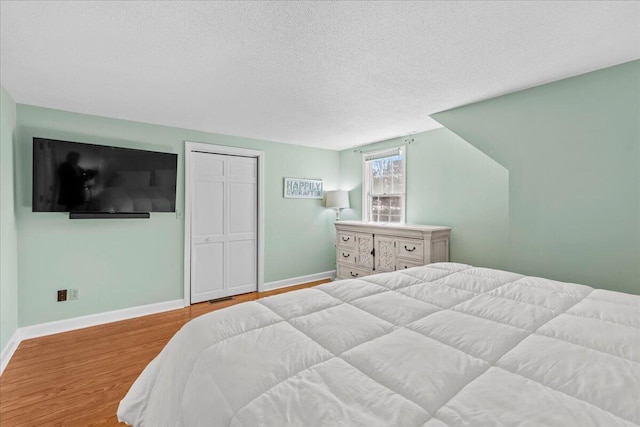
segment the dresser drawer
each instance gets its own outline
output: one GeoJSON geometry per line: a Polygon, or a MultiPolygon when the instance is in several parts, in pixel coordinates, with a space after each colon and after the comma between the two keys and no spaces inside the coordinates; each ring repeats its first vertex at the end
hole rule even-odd
{"type": "Polygon", "coordinates": [[[338,247],[336,253],[336,258],[337,262],[341,262],[351,264],[355,264],[355,249],[350,249],[343,247],[338,247]]]}
{"type": "Polygon", "coordinates": [[[398,257],[406,258],[408,259],[423,260],[424,252],[424,241],[411,240],[407,239],[397,239],[396,252],[398,257]]]}
{"type": "Polygon", "coordinates": [[[373,274],[373,271],[366,269],[338,263],[337,266],[337,275],[338,279],[348,279],[359,278],[367,276],[373,274]]]}
{"type": "Polygon", "coordinates": [[[340,231],[342,232],[338,232],[337,241],[337,245],[340,246],[351,248],[355,248],[355,243],[356,237],[354,233],[344,232],[340,231]]]}
{"type": "Polygon", "coordinates": [[[401,270],[416,267],[421,266],[424,264],[421,262],[416,261],[402,260],[398,259],[397,262],[397,270],[401,270]]]}

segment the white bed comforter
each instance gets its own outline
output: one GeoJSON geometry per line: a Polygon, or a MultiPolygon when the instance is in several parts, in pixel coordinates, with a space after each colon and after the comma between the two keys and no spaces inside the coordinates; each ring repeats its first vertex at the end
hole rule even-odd
{"type": "Polygon", "coordinates": [[[640,424],[640,297],[506,272],[443,262],[398,272],[340,281],[237,305],[202,316],[186,324],[143,372],[119,406],[119,419],[137,427],[195,426],[408,426],[431,427],[458,426],[631,426],[640,424]]]}

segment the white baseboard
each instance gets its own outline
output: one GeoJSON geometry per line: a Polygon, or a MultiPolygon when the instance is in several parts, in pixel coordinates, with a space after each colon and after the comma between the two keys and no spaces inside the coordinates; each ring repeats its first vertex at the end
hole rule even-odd
{"type": "Polygon", "coordinates": [[[18,328],[12,335],[8,342],[0,354],[0,376],[3,373],[11,358],[18,347],[19,343],[21,342],[20,329],[18,328]]]}
{"type": "Polygon", "coordinates": [[[261,291],[266,291],[284,288],[287,287],[324,279],[328,279],[335,278],[336,274],[336,270],[330,270],[332,271],[327,271],[304,276],[302,276],[276,281],[265,283],[261,291]]]}
{"type": "MultiPolygon", "coordinates": [[[[25,340],[99,325],[183,308],[185,303],[183,299],[168,301],[106,312],[28,326],[17,329],[3,350],[0,355],[0,375],[1,375],[21,341],[25,340]]],[[[265,283],[261,291],[273,290],[310,282],[335,277],[336,270],[323,272],[265,283]]]]}
{"type": "Polygon", "coordinates": [[[33,325],[20,328],[16,330],[7,344],[0,354],[0,375],[2,374],[20,343],[23,340],[90,327],[113,322],[179,309],[184,308],[184,303],[183,299],[169,301],[100,313],[33,325]]]}
{"type": "Polygon", "coordinates": [[[29,339],[94,326],[143,316],[183,308],[184,306],[184,300],[175,300],[133,307],[78,317],[33,325],[20,328],[21,340],[29,339]]]}

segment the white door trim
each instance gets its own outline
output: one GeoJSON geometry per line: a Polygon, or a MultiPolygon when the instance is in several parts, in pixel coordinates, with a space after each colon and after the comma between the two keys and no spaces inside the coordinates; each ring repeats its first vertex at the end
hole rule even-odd
{"type": "Polygon", "coordinates": [[[190,172],[191,153],[195,151],[215,154],[232,155],[257,158],[257,173],[258,180],[257,187],[258,196],[257,211],[258,226],[257,237],[257,285],[258,291],[264,291],[264,169],[264,161],[265,155],[263,151],[188,141],[185,141],[185,177],[184,234],[184,307],[191,306],[191,190],[191,177],[190,172]]]}

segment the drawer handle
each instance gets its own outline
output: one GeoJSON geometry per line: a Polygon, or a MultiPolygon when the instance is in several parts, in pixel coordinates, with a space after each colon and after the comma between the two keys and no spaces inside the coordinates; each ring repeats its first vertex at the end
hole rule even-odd
{"type": "Polygon", "coordinates": [[[345,258],[347,258],[351,255],[349,254],[348,254],[342,253],[342,256],[345,258]]]}
{"type": "Polygon", "coordinates": [[[359,275],[359,273],[355,273],[355,274],[352,272],[350,272],[350,275],[353,277],[358,277],[359,275]]]}
{"type": "Polygon", "coordinates": [[[407,269],[409,267],[406,265],[405,264],[404,269],[407,269]]]}
{"type": "Polygon", "coordinates": [[[415,246],[411,249],[409,249],[405,244],[404,249],[409,252],[413,252],[416,248],[415,246]]]}
{"type": "Polygon", "coordinates": [[[350,237],[345,238],[343,235],[341,238],[343,242],[346,242],[350,240],[350,237]]]}

